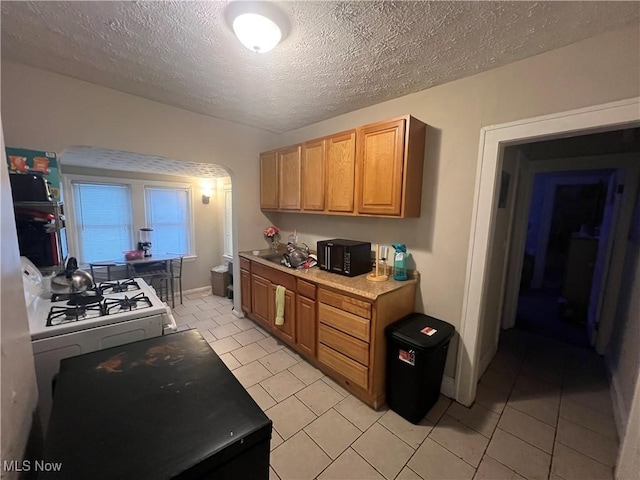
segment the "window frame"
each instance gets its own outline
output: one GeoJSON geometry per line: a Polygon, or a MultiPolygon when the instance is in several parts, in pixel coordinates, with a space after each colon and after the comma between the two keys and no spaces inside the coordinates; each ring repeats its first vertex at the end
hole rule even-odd
{"type": "MultiPolygon", "coordinates": [[[[187,199],[189,211],[189,252],[183,256],[186,260],[198,258],[195,247],[195,224],[193,194],[194,186],[189,183],[149,180],[128,179],[119,177],[111,177],[71,174],[62,174],[62,181],[64,188],[64,206],[66,215],[68,250],[78,256],[79,248],[79,239],[76,221],[76,212],[74,202],[73,183],[82,183],[124,186],[128,186],[130,190],[132,211],[131,216],[133,224],[132,235],[132,246],[136,245],[138,241],[138,230],[146,226],[146,202],[145,187],[156,187],[182,189],[187,190],[187,199]]],[[[78,258],[79,262],[86,264],[83,259],[78,258]]]]}

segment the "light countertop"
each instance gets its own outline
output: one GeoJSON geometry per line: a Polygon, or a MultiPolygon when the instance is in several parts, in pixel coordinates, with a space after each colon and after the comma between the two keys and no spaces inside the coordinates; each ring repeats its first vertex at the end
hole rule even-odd
{"type": "Polygon", "coordinates": [[[383,282],[374,282],[367,280],[367,274],[354,277],[348,277],[325,271],[317,267],[313,267],[308,269],[295,269],[280,265],[266,259],[263,257],[275,254],[270,249],[263,249],[256,256],[250,251],[239,252],[239,256],[246,259],[295,276],[304,280],[315,283],[319,285],[330,287],[371,300],[375,300],[380,296],[390,292],[418,282],[419,274],[414,272],[415,278],[411,278],[411,271],[409,280],[405,281],[397,281],[392,278],[383,282]]]}

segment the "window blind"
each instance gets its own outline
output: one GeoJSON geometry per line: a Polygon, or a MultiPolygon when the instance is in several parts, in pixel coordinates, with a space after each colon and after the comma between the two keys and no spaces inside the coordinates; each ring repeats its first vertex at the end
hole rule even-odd
{"type": "Polygon", "coordinates": [[[78,258],[81,263],[88,263],[122,258],[124,252],[135,248],[133,236],[133,230],[131,208],[131,193],[127,185],[79,183],[73,183],[73,188],[75,217],[79,246],[78,258]]]}
{"type": "Polygon", "coordinates": [[[189,190],[183,188],[155,187],[145,187],[146,209],[147,226],[154,229],[151,233],[152,252],[164,253],[189,254],[190,232],[189,190]]]}

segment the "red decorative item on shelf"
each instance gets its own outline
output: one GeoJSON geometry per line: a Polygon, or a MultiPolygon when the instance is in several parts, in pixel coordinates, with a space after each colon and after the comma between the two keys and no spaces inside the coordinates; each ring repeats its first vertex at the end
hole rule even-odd
{"type": "Polygon", "coordinates": [[[133,260],[142,259],[144,254],[144,250],[134,250],[132,251],[128,251],[124,252],[125,258],[127,260],[133,260]]]}

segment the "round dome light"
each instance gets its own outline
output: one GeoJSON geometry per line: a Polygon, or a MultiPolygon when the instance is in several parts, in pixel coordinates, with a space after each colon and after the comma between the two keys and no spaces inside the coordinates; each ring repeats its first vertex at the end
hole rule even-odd
{"type": "Polygon", "coordinates": [[[237,16],[233,21],[232,26],[235,33],[240,42],[249,49],[256,52],[263,53],[270,51],[279,43],[282,37],[282,31],[275,22],[265,16],[254,13],[244,13],[237,16]]]}

